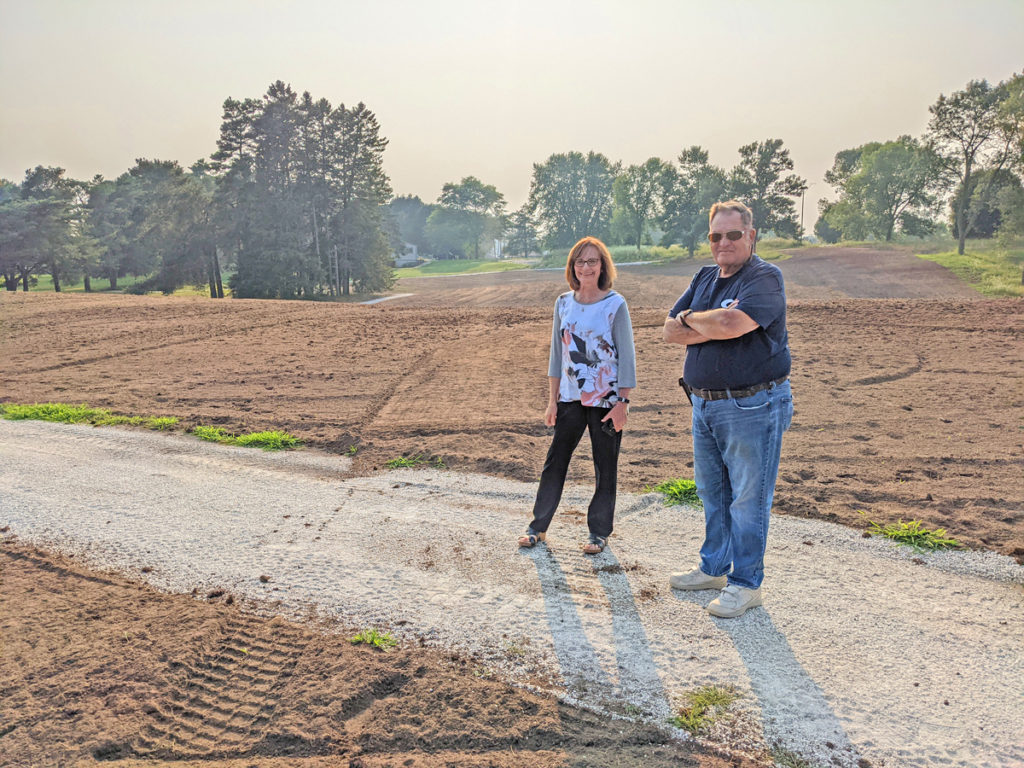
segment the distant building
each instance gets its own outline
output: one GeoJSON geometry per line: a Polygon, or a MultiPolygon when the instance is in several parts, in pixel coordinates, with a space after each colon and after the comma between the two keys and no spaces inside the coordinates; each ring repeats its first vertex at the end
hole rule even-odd
{"type": "Polygon", "coordinates": [[[418,249],[416,245],[411,243],[403,243],[402,251],[394,254],[394,267],[401,267],[416,266],[420,261],[418,254],[418,249]]]}

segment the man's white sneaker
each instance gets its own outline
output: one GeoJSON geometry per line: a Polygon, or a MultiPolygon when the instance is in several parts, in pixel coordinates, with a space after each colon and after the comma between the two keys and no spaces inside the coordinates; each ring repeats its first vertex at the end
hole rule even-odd
{"type": "Polygon", "coordinates": [[[720,595],[707,606],[708,612],[715,616],[725,618],[732,618],[741,616],[750,608],[762,605],[762,597],[760,588],[751,589],[729,584],[721,591],[720,595]]]}
{"type": "Polygon", "coordinates": [[[711,576],[703,572],[699,566],[689,572],[672,574],[670,578],[670,584],[672,588],[682,590],[722,589],[727,585],[727,576],[711,576]]]}

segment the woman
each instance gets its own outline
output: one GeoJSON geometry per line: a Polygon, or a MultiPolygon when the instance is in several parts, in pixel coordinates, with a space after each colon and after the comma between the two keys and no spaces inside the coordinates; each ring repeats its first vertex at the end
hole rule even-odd
{"type": "Polygon", "coordinates": [[[559,296],[555,303],[549,369],[549,399],[544,418],[546,426],[555,426],[554,437],[546,458],[534,507],[534,519],[518,542],[520,547],[532,547],[544,538],[559,503],[570,459],[585,430],[589,429],[597,484],[588,511],[589,540],[584,547],[585,555],[602,552],[612,531],[617,479],[617,464],[622,432],[627,420],[629,396],[636,383],[633,333],[625,299],[611,288],[616,274],[608,248],[597,238],[585,237],[575,244],[568,255],[565,276],[572,290],[559,296]]]}

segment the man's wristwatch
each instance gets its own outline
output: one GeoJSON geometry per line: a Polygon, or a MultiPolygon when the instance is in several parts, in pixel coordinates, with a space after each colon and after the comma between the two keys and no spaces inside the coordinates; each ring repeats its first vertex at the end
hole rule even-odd
{"type": "Polygon", "coordinates": [[[684,311],[678,316],[683,324],[686,325],[686,319],[689,315],[693,314],[694,309],[690,308],[684,311]]]}

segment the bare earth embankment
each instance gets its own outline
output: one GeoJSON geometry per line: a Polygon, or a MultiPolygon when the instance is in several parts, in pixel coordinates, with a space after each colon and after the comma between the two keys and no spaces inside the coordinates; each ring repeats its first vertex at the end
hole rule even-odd
{"type": "MultiPolygon", "coordinates": [[[[353,474],[370,473],[400,454],[442,458],[447,467],[530,481],[538,475],[549,437],[541,424],[551,304],[564,285],[558,271],[406,280],[395,291],[415,295],[374,306],[38,294],[0,295],[0,400],[85,402],[125,413],[180,416],[187,424],[218,424],[234,430],[285,429],[315,447],[340,454],[356,447],[353,474]]],[[[613,737],[602,720],[465,673],[457,660],[408,649],[376,656],[302,626],[257,619],[229,606],[162,594],[5,541],[0,582],[5,670],[0,707],[0,755],[10,743],[41,749],[30,759],[0,758],[0,766],[116,759],[129,766],[144,756],[102,751],[152,720],[146,701],[169,702],[183,683],[198,675],[215,687],[229,687],[239,648],[260,647],[270,661],[244,678],[249,695],[219,689],[209,696],[214,717],[267,717],[260,741],[227,727],[216,742],[202,745],[205,765],[336,765],[339,755],[353,756],[352,765],[631,765],[636,763],[717,765],[715,755],[686,756],[645,726],[616,725],[613,737]],[[208,667],[177,668],[178,659],[204,659],[208,667]],[[143,627],[148,643],[123,643],[143,627]],[[386,726],[374,714],[374,703],[387,708],[386,726]],[[332,717],[347,725],[331,732],[324,724],[332,717]]],[[[801,252],[780,264],[787,278],[796,414],[783,448],[776,512],[863,527],[865,520],[920,519],[973,546],[1024,558],[1024,301],[982,300],[940,267],[897,253],[851,249],[801,252]]],[[[690,472],[689,411],[676,384],[680,354],[659,341],[664,314],[697,267],[623,268],[618,286],[631,304],[641,379],[623,446],[621,484],[630,491],[690,472]]],[[[185,748],[145,757],[145,764],[182,762],[197,755],[185,748]]],[[[592,478],[585,441],[570,471],[583,484],[592,478]]]]}

